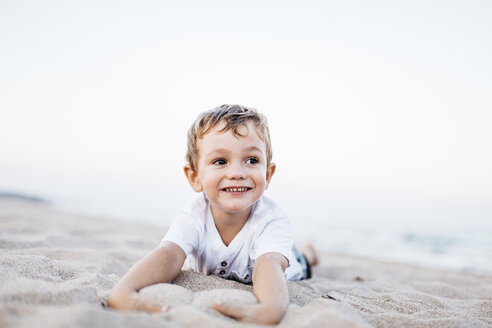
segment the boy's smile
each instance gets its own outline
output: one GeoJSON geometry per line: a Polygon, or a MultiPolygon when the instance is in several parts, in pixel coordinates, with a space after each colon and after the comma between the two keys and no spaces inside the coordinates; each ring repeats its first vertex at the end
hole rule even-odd
{"type": "Polygon", "coordinates": [[[248,122],[244,125],[239,127],[238,131],[242,136],[235,137],[231,130],[224,132],[218,132],[224,127],[224,123],[220,123],[198,141],[199,155],[197,166],[197,172],[190,173],[192,177],[187,173],[188,178],[194,190],[198,192],[203,191],[210,203],[212,213],[215,220],[241,219],[246,220],[249,216],[253,204],[260,198],[267,187],[267,183],[271,178],[275,169],[274,163],[267,168],[265,143],[260,139],[252,122],[248,122]]]}

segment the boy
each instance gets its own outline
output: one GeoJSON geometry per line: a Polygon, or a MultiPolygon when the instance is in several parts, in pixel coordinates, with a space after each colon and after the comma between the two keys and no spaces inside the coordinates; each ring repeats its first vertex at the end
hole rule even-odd
{"type": "Polygon", "coordinates": [[[132,267],[115,286],[109,298],[110,307],[123,310],[142,310],[150,312],[161,312],[167,310],[138,299],[135,294],[141,289],[152,284],[171,282],[180,271],[185,261],[195,271],[253,284],[253,292],[259,303],[251,306],[215,303],[214,307],[217,311],[241,321],[265,324],[276,324],[282,319],[289,303],[286,281],[310,278],[310,265],[317,264],[317,257],[311,245],[306,248],[306,256],[299,255],[293,246],[290,223],[284,213],[270,200],[263,195],[277,167],[271,162],[272,154],[270,138],[266,118],[255,110],[237,105],[223,105],[198,116],[188,133],[188,148],[184,172],[193,190],[201,195],[191,205],[180,212],[158,247],[132,267]]]}

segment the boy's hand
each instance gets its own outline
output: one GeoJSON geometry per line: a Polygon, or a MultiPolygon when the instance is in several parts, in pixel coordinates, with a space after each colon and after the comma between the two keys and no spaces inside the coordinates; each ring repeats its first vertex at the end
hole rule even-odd
{"type": "Polygon", "coordinates": [[[223,314],[230,317],[242,322],[254,323],[259,324],[276,324],[282,319],[284,312],[282,308],[275,309],[262,304],[250,305],[240,305],[224,304],[219,302],[214,304],[214,309],[223,314]]]}
{"type": "Polygon", "coordinates": [[[133,310],[144,311],[150,313],[158,313],[162,314],[167,312],[170,310],[170,306],[166,305],[163,306],[157,305],[141,299],[137,296],[139,295],[138,294],[134,295],[133,299],[130,303],[133,310]]]}
{"type": "Polygon", "coordinates": [[[163,312],[163,308],[147,302],[139,298],[138,291],[147,286],[159,283],[167,283],[172,281],[179,272],[186,258],[184,251],[176,244],[169,242],[163,242],[160,246],[155,249],[148,255],[135,264],[121,279],[115,286],[111,292],[108,299],[108,304],[110,308],[124,311],[141,310],[148,312],[163,312]]]}
{"type": "Polygon", "coordinates": [[[280,322],[284,315],[289,303],[289,298],[286,283],[283,272],[288,265],[288,260],[282,255],[278,253],[266,253],[255,260],[255,266],[253,272],[253,292],[259,303],[255,305],[238,305],[215,303],[214,308],[221,313],[239,321],[263,324],[276,324],[280,322]]]}
{"type": "Polygon", "coordinates": [[[135,292],[129,292],[126,294],[120,292],[119,294],[114,293],[108,301],[110,308],[123,310],[138,311],[144,311],[150,313],[165,313],[170,310],[170,306],[166,305],[162,306],[146,300],[140,297],[139,293],[135,292]]]}

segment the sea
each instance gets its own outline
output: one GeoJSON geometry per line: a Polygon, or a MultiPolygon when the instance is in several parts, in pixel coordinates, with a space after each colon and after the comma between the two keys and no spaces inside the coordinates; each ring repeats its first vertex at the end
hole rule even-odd
{"type": "Polygon", "coordinates": [[[313,238],[316,233],[300,224],[294,224],[298,240],[302,242],[316,240],[316,244],[320,249],[370,258],[379,260],[403,263],[432,268],[480,274],[492,274],[492,232],[490,228],[460,230],[447,228],[445,232],[438,229],[414,229],[399,227],[391,224],[370,226],[353,222],[347,225],[342,224],[324,223],[316,220],[317,231],[323,231],[322,236],[317,236],[313,238]]]}

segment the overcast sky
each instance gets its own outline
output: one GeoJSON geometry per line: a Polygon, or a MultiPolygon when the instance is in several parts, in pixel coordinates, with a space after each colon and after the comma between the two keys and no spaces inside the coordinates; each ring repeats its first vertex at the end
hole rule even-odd
{"type": "Polygon", "coordinates": [[[187,130],[198,113],[225,103],[237,103],[256,108],[268,116],[277,171],[267,195],[276,200],[296,220],[311,218],[333,222],[400,223],[424,227],[429,222],[447,222],[461,226],[490,222],[492,217],[492,2],[488,1],[205,1],[2,1],[0,10],[0,190],[24,192],[47,197],[70,208],[140,219],[168,220],[193,194],[182,174],[187,130]]]}

